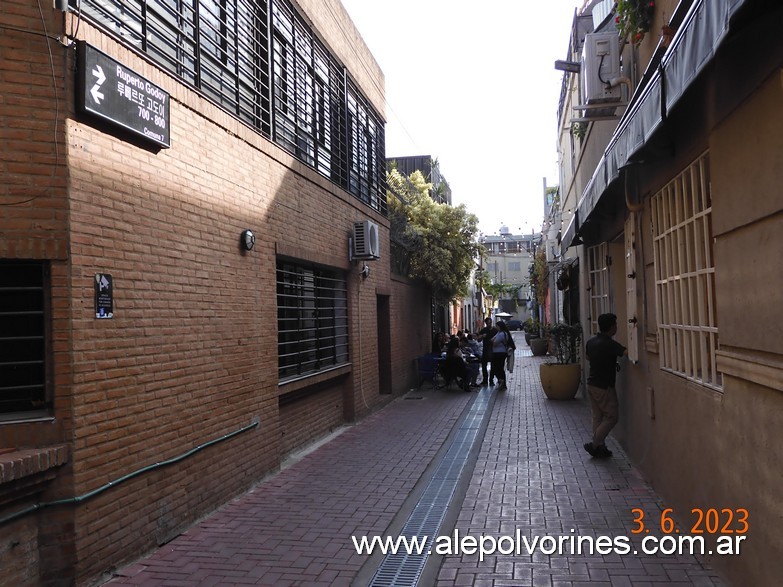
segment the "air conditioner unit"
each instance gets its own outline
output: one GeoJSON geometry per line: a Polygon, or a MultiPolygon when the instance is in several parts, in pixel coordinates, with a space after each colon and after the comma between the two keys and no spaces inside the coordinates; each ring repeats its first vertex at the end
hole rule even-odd
{"type": "Polygon", "coordinates": [[[373,222],[365,219],[364,221],[354,222],[353,229],[353,249],[352,253],[353,259],[360,259],[367,260],[380,258],[380,242],[378,225],[373,222]]]}
{"type": "Polygon", "coordinates": [[[593,104],[617,102],[622,101],[622,85],[611,87],[607,84],[612,80],[621,77],[619,50],[619,38],[616,32],[607,33],[592,33],[586,35],[583,51],[582,75],[585,104],[593,104]]]}

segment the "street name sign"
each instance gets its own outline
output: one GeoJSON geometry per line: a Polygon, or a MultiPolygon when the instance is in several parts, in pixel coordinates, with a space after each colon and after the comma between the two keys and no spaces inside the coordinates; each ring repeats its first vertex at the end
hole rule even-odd
{"type": "Polygon", "coordinates": [[[81,111],[94,115],[119,126],[156,144],[166,148],[170,147],[169,94],[145,78],[85,42],[80,41],[77,46],[77,106],[81,111]]]}

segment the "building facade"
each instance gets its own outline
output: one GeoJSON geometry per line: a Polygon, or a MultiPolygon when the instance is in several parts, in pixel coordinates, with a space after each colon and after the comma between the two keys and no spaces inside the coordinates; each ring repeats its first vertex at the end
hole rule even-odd
{"type": "Polygon", "coordinates": [[[430,155],[424,155],[422,156],[414,156],[394,157],[387,160],[387,165],[394,165],[406,178],[416,171],[420,171],[428,183],[432,184],[430,195],[435,202],[452,205],[452,193],[451,188],[440,169],[439,161],[430,155]]]}
{"type": "MultiPolygon", "coordinates": [[[[512,286],[513,290],[494,300],[495,307],[500,311],[512,314],[513,318],[524,322],[530,315],[529,303],[533,295],[530,283],[530,267],[533,262],[536,250],[541,240],[540,234],[513,234],[507,226],[501,226],[499,234],[482,236],[481,241],[486,251],[486,258],[482,267],[492,284],[512,286]]],[[[481,284],[485,288],[490,284],[481,284]]]]}
{"type": "Polygon", "coordinates": [[[63,12],[17,0],[8,1],[0,14],[0,177],[0,497],[0,567],[9,585],[86,585],[175,536],[198,519],[275,471],[284,456],[383,405],[415,381],[414,357],[430,350],[429,293],[390,272],[385,183],[383,75],[339,1],[236,0],[175,3],[81,0],[63,12]]]}
{"type": "Polygon", "coordinates": [[[617,42],[621,18],[612,1],[590,2],[575,18],[567,61],[581,68],[565,74],[559,113],[560,180],[563,218],[559,239],[561,262],[572,258],[579,268],[577,291],[584,331],[596,333],[599,314],[614,312],[621,326],[617,337],[630,351],[617,379],[622,414],[614,434],[647,479],[671,505],[678,527],[703,533],[714,545],[717,533],[745,536],[740,556],[711,556],[711,563],[735,585],[775,585],[783,573],[778,523],[783,517],[779,486],[783,460],[783,331],[775,317],[781,301],[781,276],[771,274],[769,260],[783,255],[783,198],[780,193],[783,119],[779,106],[783,97],[783,45],[776,31],[783,21],[783,8],[777,3],[754,0],[699,0],[692,2],[658,1],[644,6],[647,28],[630,34],[631,43],[617,42]]]}

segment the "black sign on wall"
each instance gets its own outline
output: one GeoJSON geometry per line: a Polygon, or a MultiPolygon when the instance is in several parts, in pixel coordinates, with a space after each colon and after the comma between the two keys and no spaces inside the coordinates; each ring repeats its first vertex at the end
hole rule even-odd
{"type": "Polygon", "coordinates": [[[77,76],[77,107],[81,110],[123,127],[133,133],[164,147],[170,147],[169,94],[146,79],[85,42],[80,41],[77,46],[78,71],[77,76]]]}
{"type": "Polygon", "coordinates": [[[96,318],[101,319],[108,319],[113,318],[113,282],[111,274],[100,274],[95,274],[94,294],[96,318]]]}

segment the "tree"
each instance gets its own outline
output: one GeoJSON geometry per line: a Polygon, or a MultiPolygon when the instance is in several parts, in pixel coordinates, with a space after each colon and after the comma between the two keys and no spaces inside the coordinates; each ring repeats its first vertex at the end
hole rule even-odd
{"type": "Polygon", "coordinates": [[[517,306],[517,299],[519,291],[523,285],[507,284],[500,283],[500,284],[491,283],[484,287],[490,295],[496,300],[503,299],[505,295],[508,295],[510,299],[513,299],[515,309],[517,306]]]}
{"type": "Polygon", "coordinates": [[[409,276],[426,282],[430,286],[434,299],[440,303],[447,303],[467,295],[467,287],[474,264],[474,260],[481,251],[477,241],[478,221],[476,216],[468,212],[464,205],[454,206],[434,202],[429,195],[433,185],[427,182],[420,171],[416,171],[407,178],[394,167],[387,174],[389,211],[392,239],[407,252],[409,276]]]}
{"type": "Polygon", "coordinates": [[[535,254],[534,261],[533,270],[530,278],[536,300],[539,305],[545,305],[548,291],[548,286],[549,270],[546,259],[546,252],[544,246],[540,246],[535,254]]]}

